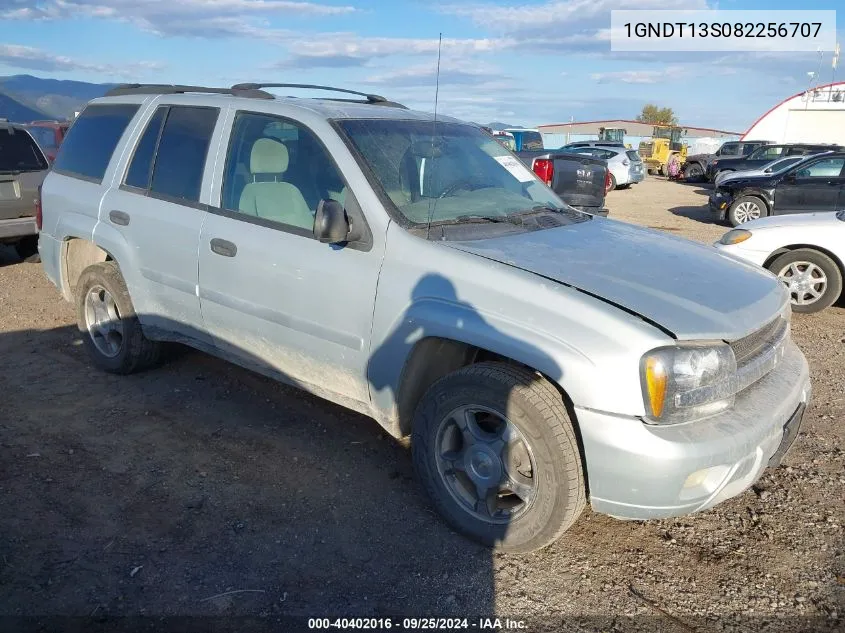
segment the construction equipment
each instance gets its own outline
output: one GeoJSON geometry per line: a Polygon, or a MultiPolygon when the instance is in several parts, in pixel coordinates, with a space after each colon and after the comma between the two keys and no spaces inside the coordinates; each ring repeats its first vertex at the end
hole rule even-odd
{"type": "Polygon", "coordinates": [[[681,141],[681,137],[685,130],[677,126],[660,124],[654,126],[651,140],[641,142],[638,149],[639,153],[645,164],[649,174],[657,173],[661,175],[667,175],[667,166],[670,158],[673,154],[677,155],[682,165],[686,159],[688,147],[686,143],[681,141]]]}
{"type": "Polygon", "coordinates": [[[599,127],[599,141],[603,142],[624,143],[624,137],[627,132],[627,129],[617,128],[611,128],[599,127]]]}

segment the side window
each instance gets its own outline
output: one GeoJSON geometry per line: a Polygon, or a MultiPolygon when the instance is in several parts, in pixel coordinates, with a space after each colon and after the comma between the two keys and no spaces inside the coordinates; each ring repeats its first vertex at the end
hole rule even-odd
{"type": "Polygon", "coordinates": [[[742,154],[743,156],[747,156],[751,154],[759,146],[751,144],[743,146],[742,150],[742,154]]]}
{"type": "Polygon", "coordinates": [[[209,144],[219,112],[217,108],[178,106],[169,106],[158,145],[149,189],[151,194],[186,202],[198,202],[209,144]]]}
{"type": "Polygon", "coordinates": [[[54,170],[70,175],[101,182],[115,149],[130,121],[138,111],[139,106],[135,104],[125,104],[103,105],[90,105],[81,113],[69,130],[67,135],[60,147],[54,165],[54,170]]]}
{"type": "Polygon", "coordinates": [[[724,144],[717,153],[717,155],[724,156],[731,156],[738,155],[738,151],[739,147],[737,144],[724,144]]]}
{"type": "Polygon", "coordinates": [[[161,131],[162,124],[167,112],[167,107],[159,107],[149,122],[134,151],[125,179],[123,184],[145,190],[149,188],[152,164],[161,131]]]}
{"type": "Polygon", "coordinates": [[[230,139],[221,197],[221,206],[226,209],[310,232],[313,228],[314,215],[321,199],[333,199],[345,203],[346,186],[339,172],[322,145],[313,133],[304,127],[268,114],[237,112],[230,139]]]}
{"type": "Polygon", "coordinates": [[[839,176],[845,166],[845,158],[830,158],[816,162],[801,169],[797,172],[796,176],[800,178],[835,178],[839,176]]]}
{"type": "Polygon", "coordinates": [[[781,146],[774,146],[763,149],[756,158],[769,160],[773,160],[779,157],[783,154],[785,148],[781,146]]]}

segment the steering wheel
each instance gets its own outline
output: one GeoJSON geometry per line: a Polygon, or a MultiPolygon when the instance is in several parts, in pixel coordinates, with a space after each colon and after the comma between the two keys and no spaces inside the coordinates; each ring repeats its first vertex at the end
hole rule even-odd
{"type": "Polygon", "coordinates": [[[494,187],[495,185],[487,183],[474,183],[468,180],[459,180],[448,186],[438,197],[439,200],[462,189],[466,189],[468,191],[472,191],[484,188],[494,187]]]}

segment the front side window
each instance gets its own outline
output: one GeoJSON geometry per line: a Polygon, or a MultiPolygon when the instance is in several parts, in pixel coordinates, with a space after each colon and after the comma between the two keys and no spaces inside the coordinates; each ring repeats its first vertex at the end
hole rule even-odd
{"type": "Polygon", "coordinates": [[[795,175],[799,178],[836,178],[840,176],[845,166],[845,158],[831,158],[824,159],[798,169],[795,175]]]}
{"type": "Polygon", "coordinates": [[[0,127],[0,174],[11,172],[39,171],[47,169],[48,165],[42,153],[31,136],[25,130],[8,127],[0,127]]]}
{"type": "Polygon", "coordinates": [[[784,146],[764,146],[753,152],[749,157],[750,160],[773,160],[781,156],[784,150],[784,146]]]}
{"type": "Polygon", "coordinates": [[[739,145],[734,143],[730,144],[725,144],[721,147],[717,153],[717,155],[722,156],[733,156],[738,155],[739,151],[739,145]]]}
{"type": "Polygon", "coordinates": [[[347,188],[341,174],[314,133],[305,127],[269,114],[238,112],[232,129],[221,195],[221,205],[224,209],[269,221],[284,227],[291,227],[309,232],[313,230],[315,212],[321,200],[332,199],[344,204],[347,193],[347,188]]]}
{"type": "Polygon", "coordinates": [[[495,221],[511,214],[524,213],[538,208],[567,209],[566,205],[522,163],[492,138],[473,126],[465,124],[446,122],[434,124],[429,121],[374,119],[370,120],[341,120],[338,124],[371,172],[386,196],[405,220],[414,225],[442,222],[451,223],[489,218],[495,221]]]}
{"type": "Polygon", "coordinates": [[[195,202],[199,200],[203,174],[211,138],[220,111],[216,108],[177,106],[169,106],[167,114],[158,144],[149,189],[152,194],[180,201],[195,202]]]}
{"type": "Polygon", "coordinates": [[[70,128],[59,149],[54,165],[56,171],[101,183],[113,153],[128,125],[139,109],[137,104],[97,104],[86,107],[70,128]]]}

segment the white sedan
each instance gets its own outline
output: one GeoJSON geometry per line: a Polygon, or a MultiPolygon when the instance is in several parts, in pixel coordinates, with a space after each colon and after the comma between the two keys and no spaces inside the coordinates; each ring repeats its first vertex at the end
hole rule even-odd
{"type": "Polygon", "coordinates": [[[845,209],[837,212],[786,215],[769,217],[749,222],[726,233],[715,245],[721,251],[766,268],[776,275],[790,292],[793,311],[808,313],[817,312],[832,305],[842,295],[842,290],[845,255],[845,209]]]}

